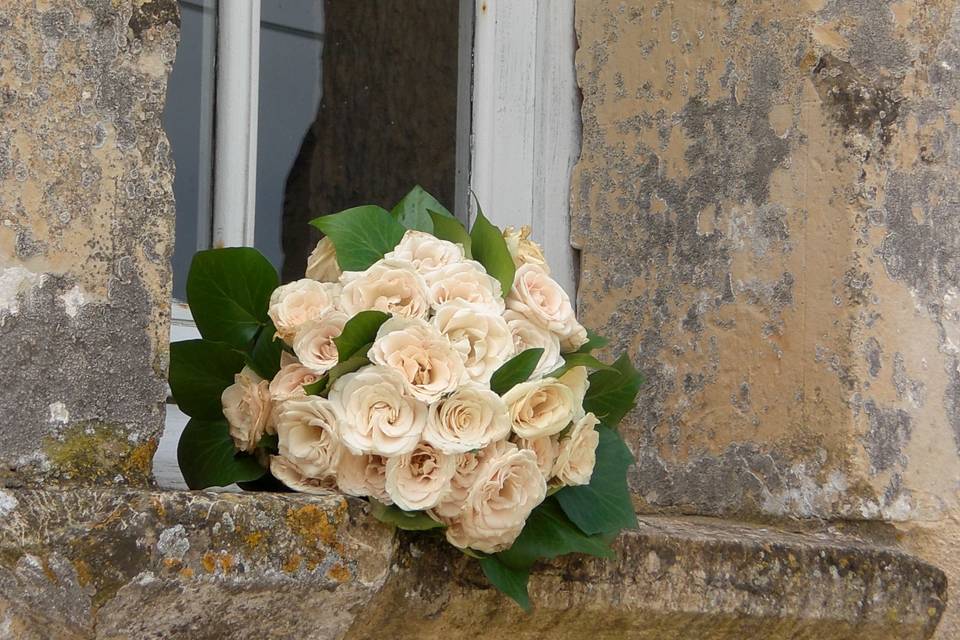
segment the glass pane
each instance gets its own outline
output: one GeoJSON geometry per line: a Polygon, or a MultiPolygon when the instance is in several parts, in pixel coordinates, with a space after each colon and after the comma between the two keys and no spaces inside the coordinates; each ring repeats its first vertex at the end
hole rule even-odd
{"type": "Polygon", "coordinates": [[[372,202],[389,208],[418,182],[452,210],[455,178],[459,2],[428,0],[379,0],[375,2],[284,0],[263,3],[262,8],[256,243],[282,270],[284,281],[302,277],[306,258],[319,237],[306,224],[313,217],[372,202]]]}
{"type": "Polygon", "coordinates": [[[255,245],[279,268],[282,264],[281,229],[286,181],[300,148],[304,135],[316,116],[321,94],[321,58],[323,47],[323,3],[317,0],[274,0],[261,4],[259,105],[255,245]]]}
{"type": "Polygon", "coordinates": [[[181,34],[176,60],[169,80],[164,120],[164,127],[171,144],[176,169],[174,187],[176,202],[176,240],[173,260],[174,298],[185,300],[185,282],[192,256],[199,249],[208,248],[210,243],[211,212],[212,140],[216,30],[216,0],[180,0],[181,34]]]}

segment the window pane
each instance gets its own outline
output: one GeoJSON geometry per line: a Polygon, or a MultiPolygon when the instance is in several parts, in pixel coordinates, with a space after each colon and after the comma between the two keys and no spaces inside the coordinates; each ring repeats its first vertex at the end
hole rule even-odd
{"type": "Polygon", "coordinates": [[[164,127],[171,144],[175,165],[176,239],[173,263],[175,299],[185,299],[185,284],[191,258],[197,250],[209,247],[211,218],[212,137],[216,27],[216,0],[181,0],[181,36],[175,63],[170,77],[164,119],[164,127]]]}
{"type": "Polygon", "coordinates": [[[304,137],[316,116],[321,94],[321,58],[323,46],[323,4],[317,0],[275,0],[261,4],[259,107],[255,244],[278,268],[282,265],[281,229],[285,184],[304,137]]]}
{"type": "Polygon", "coordinates": [[[261,42],[261,73],[256,244],[281,265],[284,281],[302,276],[306,258],[319,236],[306,224],[314,217],[370,202],[389,208],[418,182],[452,209],[455,178],[459,2],[428,0],[380,0],[369,2],[299,0],[263,3],[261,42]],[[322,44],[306,33],[323,32],[322,44]]]}

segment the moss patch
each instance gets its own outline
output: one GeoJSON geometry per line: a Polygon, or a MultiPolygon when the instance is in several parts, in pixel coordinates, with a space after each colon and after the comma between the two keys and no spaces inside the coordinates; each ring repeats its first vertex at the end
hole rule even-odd
{"type": "Polygon", "coordinates": [[[49,437],[45,440],[43,450],[58,476],[64,479],[103,480],[112,480],[119,475],[129,484],[142,484],[150,481],[152,473],[152,460],[157,447],[157,440],[153,438],[139,444],[132,443],[125,435],[125,428],[92,421],[78,423],[67,428],[57,437],[49,437]]]}

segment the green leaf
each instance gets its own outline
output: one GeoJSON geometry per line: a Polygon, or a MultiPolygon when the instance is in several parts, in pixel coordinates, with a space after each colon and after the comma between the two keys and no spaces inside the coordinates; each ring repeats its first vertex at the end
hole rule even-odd
{"type": "Polygon", "coordinates": [[[643,381],[641,374],[634,368],[627,356],[623,354],[613,365],[613,370],[596,371],[589,376],[589,386],[583,404],[585,410],[594,413],[604,424],[613,427],[633,408],[638,391],[643,381]]]}
{"type": "Polygon", "coordinates": [[[327,388],[327,377],[326,375],[313,382],[302,387],[307,395],[323,395],[323,394],[327,388]]]}
{"type": "Polygon", "coordinates": [[[330,238],[336,250],[338,265],[345,271],[361,271],[366,269],[394,248],[406,232],[404,227],[385,210],[375,205],[366,205],[349,209],[342,212],[317,218],[310,223],[330,238]]]}
{"type": "Polygon", "coordinates": [[[275,376],[280,368],[280,361],[283,350],[283,343],[279,338],[275,339],[276,329],[270,320],[267,325],[262,328],[258,334],[251,350],[247,357],[247,364],[262,377],[269,380],[275,376]]]}
{"type": "Polygon", "coordinates": [[[425,512],[410,512],[404,511],[394,505],[387,506],[371,498],[369,502],[372,515],[378,520],[386,524],[405,530],[419,531],[440,528],[445,526],[431,518],[425,512]]]}
{"type": "Polygon", "coordinates": [[[456,219],[434,211],[430,209],[429,214],[433,223],[433,234],[438,238],[462,245],[466,258],[472,258],[471,244],[472,244],[471,238],[465,227],[456,219]]]}
{"type": "Polygon", "coordinates": [[[226,388],[234,383],[234,375],[244,367],[244,356],[227,345],[206,340],[189,340],[171,343],[170,348],[170,368],[169,383],[174,398],[181,411],[194,418],[213,420],[222,418],[221,394],[226,388]]]}
{"type": "Polygon", "coordinates": [[[519,569],[507,566],[495,557],[491,556],[479,560],[483,572],[492,585],[516,602],[524,611],[529,612],[531,608],[527,587],[529,576],[529,569],[519,569]]]}
{"type": "Polygon", "coordinates": [[[524,351],[510,359],[495,371],[491,377],[490,384],[490,389],[501,396],[517,385],[527,380],[535,369],[543,353],[544,348],[532,348],[524,351]]]}
{"type": "Polygon", "coordinates": [[[326,375],[327,381],[325,389],[329,389],[339,377],[353,372],[370,363],[367,354],[373,343],[367,343],[346,360],[340,362],[329,370],[326,375]]]}
{"type": "Polygon", "coordinates": [[[587,330],[587,335],[588,339],[587,342],[580,346],[576,353],[588,353],[593,350],[602,348],[609,344],[609,339],[599,335],[588,329],[587,330]]]}
{"type": "Polygon", "coordinates": [[[367,354],[373,343],[368,343],[346,360],[337,364],[324,374],[325,375],[313,383],[302,386],[307,395],[320,395],[325,397],[336,380],[342,376],[355,371],[370,363],[367,354]]]}
{"type": "Polygon", "coordinates": [[[583,366],[589,369],[615,371],[617,370],[612,366],[604,363],[588,353],[578,353],[573,353],[563,354],[564,364],[547,375],[550,377],[559,377],[572,368],[579,366],[583,366]]]}
{"type": "Polygon", "coordinates": [[[229,434],[229,424],[223,419],[213,421],[199,420],[193,417],[187,424],[180,437],[177,452],[178,464],[188,487],[192,489],[202,489],[214,486],[225,486],[236,482],[256,480],[265,474],[266,470],[258,464],[255,458],[243,453],[237,453],[232,439],[229,434]]]}
{"type": "Polygon", "coordinates": [[[374,341],[379,327],[390,317],[387,313],[375,310],[366,310],[358,313],[346,322],[340,335],[333,340],[338,350],[338,358],[341,363],[350,358],[363,347],[374,341]]]}
{"type": "Polygon", "coordinates": [[[637,521],[626,478],[627,468],[635,462],[632,454],[616,431],[600,424],[597,428],[599,435],[599,442],[596,453],[596,464],[589,485],[565,487],[556,494],[556,499],[565,513],[585,534],[614,533],[624,528],[636,528],[637,521]]]}
{"type": "Polygon", "coordinates": [[[452,219],[452,214],[435,198],[421,187],[417,185],[409,192],[394,207],[391,212],[395,219],[407,229],[414,229],[434,234],[434,225],[428,211],[432,211],[452,219]]]}
{"type": "Polygon", "coordinates": [[[258,331],[269,319],[267,313],[270,295],[279,283],[276,271],[266,258],[255,249],[247,247],[236,247],[201,251],[194,255],[186,284],[187,299],[195,322],[204,339],[227,343],[237,348],[246,350],[258,331]]]}
{"type": "Polygon", "coordinates": [[[488,273],[499,281],[501,285],[502,294],[505,298],[511,289],[516,269],[500,229],[488,221],[478,206],[477,217],[470,234],[472,257],[482,264],[488,273]]]}
{"type": "Polygon", "coordinates": [[[252,492],[292,493],[293,491],[270,473],[266,472],[263,476],[255,480],[249,481],[238,481],[236,484],[245,491],[252,492]]]}
{"type": "Polygon", "coordinates": [[[496,555],[502,562],[515,569],[529,569],[537,560],[552,558],[571,553],[580,553],[609,558],[615,555],[607,542],[599,537],[586,535],[571,522],[553,498],[548,498],[531,513],[520,535],[510,548],[496,555]]]}
{"type": "Polygon", "coordinates": [[[278,444],[279,438],[277,434],[264,434],[261,438],[257,445],[258,448],[264,449],[271,453],[276,454],[278,451],[278,444]]]}

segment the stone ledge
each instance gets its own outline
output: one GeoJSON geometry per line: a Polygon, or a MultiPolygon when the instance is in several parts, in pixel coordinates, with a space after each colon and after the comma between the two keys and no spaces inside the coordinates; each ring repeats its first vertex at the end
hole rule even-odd
{"type": "Polygon", "coordinates": [[[361,502],[334,496],[76,490],[0,490],[0,637],[33,638],[383,638],[639,638],[708,640],[734,638],[899,639],[928,638],[939,620],[946,597],[946,580],[939,570],[900,552],[834,536],[790,533],[700,519],[643,517],[640,529],[620,537],[616,562],[574,557],[540,565],[530,581],[535,610],[527,616],[488,585],[476,564],[430,536],[403,535],[398,545],[390,531],[372,520],[361,502]]]}
{"type": "Polygon", "coordinates": [[[347,637],[353,639],[470,638],[474,640],[501,640],[505,638],[689,640],[805,639],[830,640],[905,640],[930,638],[940,618],[946,601],[946,578],[940,570],[901,552],[831,535],[798,534],[698,518],[642,517],[639,530],[623,533],[617,544],[618,560],[609,562],[576,556],[541,565],[532,576],[529,589],[536,609],[527,616],[489,587],[476,564],[443,549],[443,544],[404,536],[389,580],[367,609],[367,617],[357,620],[347,637]]]}
{"type": "Polygon", "coordinates": [[[0,637],[32,638],[338,638],[383,583],[396,547],[393,533],[366,515],[362,503],[335,496],[185,492],[148,492],[72,489],[63,491],[43,490],[0,491],[0,637]]]}

